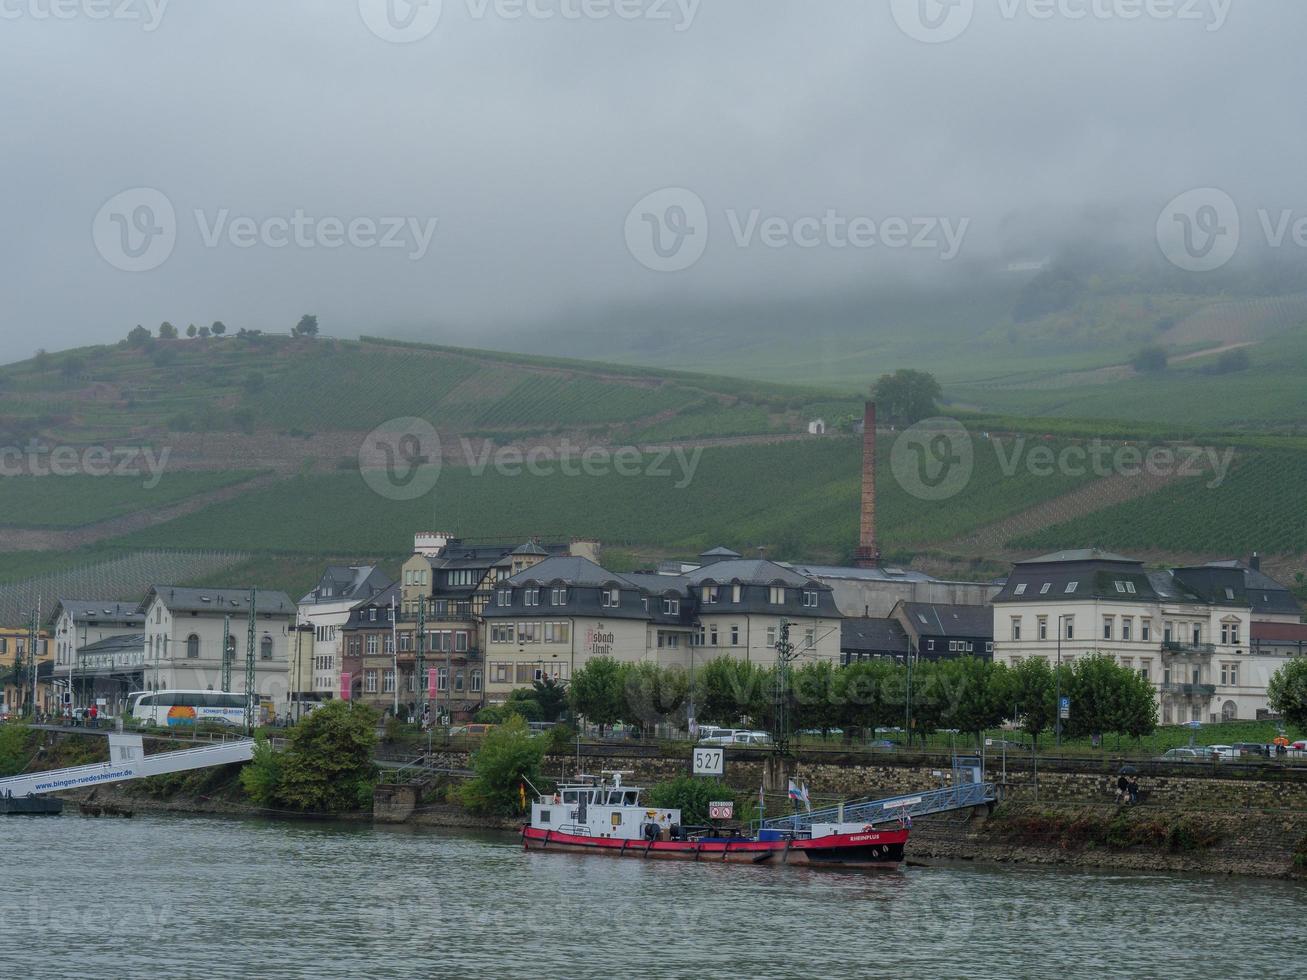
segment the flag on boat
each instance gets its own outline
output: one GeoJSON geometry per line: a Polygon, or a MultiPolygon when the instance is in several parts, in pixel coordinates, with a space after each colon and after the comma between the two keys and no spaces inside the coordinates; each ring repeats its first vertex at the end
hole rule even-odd
{"type": "Polygon", "coordinates": [[[811,808],[810,800],[808,790],[806,784],[797,784],[792,778],[788,784],[788,795],[790,800],[803,803],[806,809],[810,812],[811,808]]]}

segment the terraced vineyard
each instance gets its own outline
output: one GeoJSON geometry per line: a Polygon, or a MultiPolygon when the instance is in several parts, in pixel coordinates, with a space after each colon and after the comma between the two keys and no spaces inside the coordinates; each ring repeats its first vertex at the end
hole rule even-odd
{"type": "Polygon", "coordinates": [[[188,499],[198,494],[243,482],[257,475],[255,471],[164,471],[154,486],[144,485],[152,478],[141,463],[142,473],[138,476],[10,476],[0,480],[0,526],[36,528],[64,528],[84,526],[123,515],[188,499]]]}
{"type": "Polygon", "coordinates": [[[1149,550],[1194,554],[1242,555],[1254,550],[1273,555],[1300,555],[1307,551],[1307,509],[1302,500],[1307,483],[1307,457],[1300,453],[1253,450],[1241,452],[1229,477],[1219,487],[1210,487],[1204,478],[1178,480],[1150,496],[1122,503],[1090,516],[1058,524],[1016,539],[1015,546],[1039,549],[1099,546],[1118,549],[1149,550]]]}
{"type": "MultiPolygon", "coordinates": [[[[203,547],[221,537],[232,547],[289,552],[321,549],[324,544],[346,553],[390,553],[405,548],[415,527],[453,528],[465,535],[593,535],[608,544],[640,545],[688,554],[719,543],[742,549],[764,546],[781,557],[847,559],[856,540],[861,441],[845,436],[765,445],[703,449],[696,469],[683,471],[677,457],[644,456],[643,475],[529,476],[446,467],[432,495],[412,502],[393,502],[373,494],[357,473],[302,477],[133,535],[120,542],[128,547],[203,547]]],[[[880,510],[885,548],[896,549],[961,534],[1076,488],[1083,480],[1070,477],[1029,478],[1024,472],[1005,477],[994,454],[979,453],[971,485],[963,495],[945,502],[924,501],[906,492],[891,478],[887,445],[883,448],[880,510]]]]}

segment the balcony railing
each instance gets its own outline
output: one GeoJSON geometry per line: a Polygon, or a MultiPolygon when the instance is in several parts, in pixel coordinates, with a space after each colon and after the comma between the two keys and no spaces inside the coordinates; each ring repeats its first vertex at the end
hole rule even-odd
{"type": "Polygon", "coordinates": [[[1163,652],[1179,654],[1210,654],[1215,653],[1215,645],[1210,643],[1188,643],[1172,640],[1164,640],[1162,646],[1163,652]]]}
{"type": "Polygon", "coordinates": [[[1166,682],[1162,686],[1163,693],[1187,697],[1195,697],[1210,698],[1215,695],[1216,686],[1212,684],[1196,683],[1166,682]]]}

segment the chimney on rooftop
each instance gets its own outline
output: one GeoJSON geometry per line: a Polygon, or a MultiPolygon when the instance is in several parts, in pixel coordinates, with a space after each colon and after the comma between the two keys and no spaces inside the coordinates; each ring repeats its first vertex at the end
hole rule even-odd
{"type": "Polygon", "coordinates": [[[1251,555],[1250,564],[1250,568],[1254,571],[1260,571],[1260,558],[1259,553],[1255,552],[1251,555]]]}
{"type": "Polygon", "coordinates": [[[876,405],[872,400],[865,403],[863,434],[863,455],[859,545],[855,554],[855,565],[860,568],[876,568],[880,566],[881,557],[876,534],[876,405]]]}

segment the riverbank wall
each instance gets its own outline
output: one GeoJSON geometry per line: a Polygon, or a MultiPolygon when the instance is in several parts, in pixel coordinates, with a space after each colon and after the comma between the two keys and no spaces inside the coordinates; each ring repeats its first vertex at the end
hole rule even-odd
{"type": "MultiPolygon", "coordinates": [[[[984,779],[997,783],[1000,804],[922,818],[915,822],[907,859],[922,862],[941,860],[1281,876],[1307,875],[1307,768],[1280,766],[1201,766],[1148,764],[1140,767],[1141,803],[1127,807],[1116,803],[1119,760],[1074,760],[1054,763],[1006,760],[1006,765],[985,765],[984,779]]],[[[954,777],[948,760],[929,756],[872,758],[852,753],[835,757],[826,753],[798,756],[788,774],[809,786],[815,805],[828,801],[908,795],[948,786],[954,777]]],[[[602,746],[582,746],[582,752],[546,757],[545,773],[558,779],[582,772],[622,771],[630,784],[649,785],[688,773],[688,757],[623,751],[602,746]]],[[[438,826],[482,826],[481,820],[450,806],[423,807],[416,793],[404,807],[383,813],[382,820],[429,822],[438,826]]],[[[743,797],[755,797],[765,778],[763,754],[728,752],[723,780],[743,797]]],[[[447,769],[466,769],[470,763],[465,752],[437,752],[432,764],[447,769]]]]}

